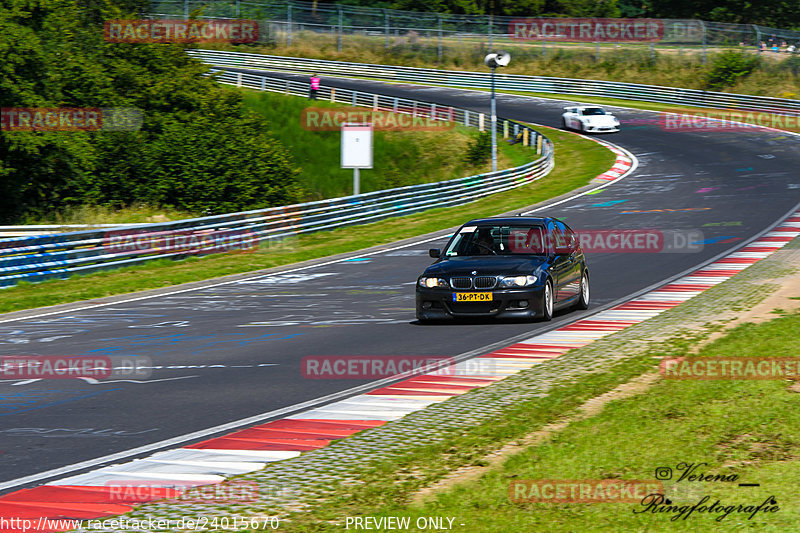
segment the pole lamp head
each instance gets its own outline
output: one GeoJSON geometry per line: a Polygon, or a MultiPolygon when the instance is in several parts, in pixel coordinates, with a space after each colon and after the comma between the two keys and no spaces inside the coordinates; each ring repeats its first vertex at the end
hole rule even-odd
{"type": "Polygon", "coordinates": [[[487,67],[494,69],[494,68],[507,66],[510,62],[511,57],[509,53],[505,51],[499,51],[485,55],[484,62],[487,67]]]}

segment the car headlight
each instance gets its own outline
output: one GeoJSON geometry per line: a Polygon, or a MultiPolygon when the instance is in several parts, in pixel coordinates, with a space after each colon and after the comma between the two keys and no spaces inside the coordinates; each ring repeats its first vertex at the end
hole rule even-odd
{"type": "Polygon", "coordinates": [[[417,284],[421,287],[432,288],[448,288],[448,283],[446,279],[434,277],[420,277],[417,284]]]}
{"type": "Polygon", "coordinates": [[[522,276],[505,277],[500,279],[500,286],[505,287],[526,287],[535,284],[538,278],[534,275],[526,275],[528,276],[520,275],[522,276]]]}

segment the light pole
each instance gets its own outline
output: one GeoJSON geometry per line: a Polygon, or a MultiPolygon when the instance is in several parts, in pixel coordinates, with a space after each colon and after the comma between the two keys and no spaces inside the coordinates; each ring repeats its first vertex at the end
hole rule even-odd
{"type": "Polygon", "coordinates": [[[484,62],[491,70],[491,90],[490,107],[491,149],[492,169],[493,173],[497,171],[497,134],[496,127],[497,123],[495,93],[495,68],[506,66],[510,63],[510,53],[503,51],[499,51],[485,55],[484,62]]]}

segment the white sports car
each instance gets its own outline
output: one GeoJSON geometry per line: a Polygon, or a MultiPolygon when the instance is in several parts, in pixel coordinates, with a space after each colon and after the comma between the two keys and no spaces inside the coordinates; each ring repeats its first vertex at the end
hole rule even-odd
{"type": "Polygon", "coordinates": [[[618,132],[620,128],[619,120],[612,114],[598,106],[574,106],[572,107],[564,107],[565,111],[562,115],[562,124],[565,129],[569,128],[583,132],[618,132]]]}

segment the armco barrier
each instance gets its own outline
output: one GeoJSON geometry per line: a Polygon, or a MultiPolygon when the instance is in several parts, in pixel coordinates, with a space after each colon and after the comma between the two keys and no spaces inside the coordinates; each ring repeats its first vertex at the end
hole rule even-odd
{"type": "MultiPolygon", "coordinates": [[[[699,107],[767,111],[775,113],[800,113],[800,100],[756,96],[649,85],[645,85],[598,80],[589,80],[508,74],[498,73],[496,77],[496,89],[502,90],[613,98],[699,107]]],[[[490,88],[490,72],[453,71],[386,65],[354,63],[303,58],[196,49],[187,51],[191,55],[212,66],[244,68],[300,73],[308,75],[312,73],[342,77],[358,77],[401,82],[410,82],[470,88],[490,88]]]]}
{"type": "MultiPolygon", "coordinates": [[[[155,259],[214,253],[230,249],[250,248],[259,244],[279,241],[289,236],[371,222],[434,208],[461,205],[489,195],[519,187],[545,176],[553,167],[552,143],[545,137],[523,125],[500,118],[497,123],[498,132],[504,136],[519,136],[523,143],[532,147],[540,157],[530,163],[496,172],[439,182],[415,185],[339,198],[244,212],[153,224],[121,226],[111,229],[97,229],[56,234],[18,237],[0,240],[0,287],[12,286],[21,281],[36,281],[131,265],[155,259]]],[[[364,92],[336,90],[322,87],[318,97],[348,104],[395,110],[427,117],[446,116],[461,123],[483,129],[489,122],[482,114],[454,108],[443,108],[431,103],[400,99],[364,92]]],[[[217,77],[224,83],[298,95],[306,95],[307,84],[267,77],[221,71],[217,77]]]]}

